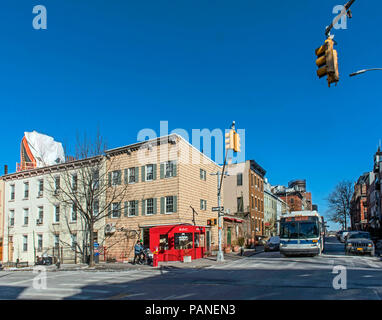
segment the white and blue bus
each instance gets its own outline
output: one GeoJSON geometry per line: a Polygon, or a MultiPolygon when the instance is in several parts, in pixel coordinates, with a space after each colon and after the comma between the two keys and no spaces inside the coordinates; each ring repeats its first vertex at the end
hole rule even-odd
{"type": "Polygon", "coordinates": [[[285,256],[294,255],[312,255],[310,256],[320,255],[324,249],[325,229],[325,225],[323,217],[321,217],[317,211],[296,211],[283,215],[280,220],[280,253],[285,256]]]}

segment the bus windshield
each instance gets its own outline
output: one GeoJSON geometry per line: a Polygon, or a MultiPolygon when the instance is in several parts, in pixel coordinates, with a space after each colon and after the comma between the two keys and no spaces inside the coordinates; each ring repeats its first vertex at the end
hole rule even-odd
{"type": "Polygon", "coordinates": [[[315,238],[319,237],[319,232],[318,223],[313,221],[308,221],[310,222],[282,222],[281,225],[280,238],[294,239],[315,238]]]}

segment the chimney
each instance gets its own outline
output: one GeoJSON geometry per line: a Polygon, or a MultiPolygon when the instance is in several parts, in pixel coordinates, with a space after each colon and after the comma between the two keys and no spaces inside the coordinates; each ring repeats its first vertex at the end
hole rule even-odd
{"type": "Polygon", "coordinates": [[[4,165],[4,175],[7,175],[8,173],[8,165],[4,165]]]}

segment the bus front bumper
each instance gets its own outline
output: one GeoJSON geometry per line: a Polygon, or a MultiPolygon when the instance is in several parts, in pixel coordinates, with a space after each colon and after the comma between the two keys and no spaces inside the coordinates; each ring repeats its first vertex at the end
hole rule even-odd
{"type": "Polygon", "coordinates": [[[284,247],[280,247],[280,253],[286,255],[318,255],[320,250],[320,248],[318,247],[310,247],[300,248],[284,247]]]}

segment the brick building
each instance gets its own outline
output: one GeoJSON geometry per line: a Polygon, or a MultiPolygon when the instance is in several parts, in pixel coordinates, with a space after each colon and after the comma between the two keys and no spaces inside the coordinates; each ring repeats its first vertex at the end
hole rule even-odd
{"type": "Polygon", "coordinates": [[[367,202],[368,186],[370,179],[369,177],[370,173],[368,172],[361,175],[354,185],[354,190],[351,201],[351,208],[350,212],[351,220],[351,226],[352,230],[364,230],[364,231],[368,229],[368,207],[367,202]]]}

